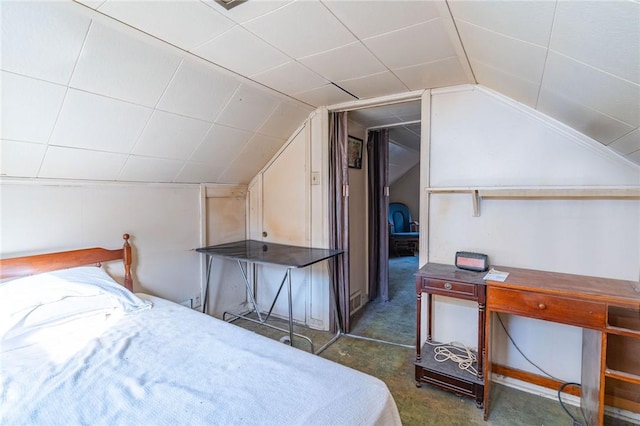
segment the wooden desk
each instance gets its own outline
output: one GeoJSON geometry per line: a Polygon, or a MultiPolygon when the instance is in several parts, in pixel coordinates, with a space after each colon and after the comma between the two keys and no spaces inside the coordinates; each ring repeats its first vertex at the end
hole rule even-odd
{"type": "Polygon", "coordinates": [[[490,406],[491,360],[491,313],[495,312],[523,316],[576,326],[583,328],[581,405],[589,425],[599,425],[603,424],[604,404],[610,405],[633,412],[640,412],[640,283],[636,282],[504,267],[495,267],[495,269],[510,273],[505,282],[487,281],[486,309],[487,313],[485,338],[486,360],[486,370],[484,386],[484,417],[488,419],[490,406]]]}

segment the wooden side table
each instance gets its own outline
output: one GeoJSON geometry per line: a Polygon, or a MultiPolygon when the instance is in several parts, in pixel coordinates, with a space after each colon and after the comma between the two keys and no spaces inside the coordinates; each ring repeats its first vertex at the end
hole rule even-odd
{"type": "Polygon", "coordinates": [[[417,307],[417,334],[415,372],[416,385],[420,387],[424,382],[466,397],[475,398],[477,407],[482,409],[484,397],[484,376],[483,372],[485,353],[485,311],[486,287],[483,277],[487,272],[475,272],[462,270],[450,265],[428,263],[417,272],[416,279],[417,307]],[[440,295],[455,298],[476,301],[478,305],[478,322],[477,326],[478,344],[477,361],[474,366],[477,371],[477,376],[461,368],[454,362],[439,362],[434,359],[434,347],[428,343],[437,343],[432,341],[433,319],[433,295],[440,295]],[[425,345],[421,347],[421,301],[423,292],[426,294],[428,307],[427,324],[427,341],[425,345]]]}

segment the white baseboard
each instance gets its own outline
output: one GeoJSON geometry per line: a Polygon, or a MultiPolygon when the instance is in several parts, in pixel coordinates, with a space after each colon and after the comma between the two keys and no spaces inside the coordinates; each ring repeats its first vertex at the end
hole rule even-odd
{"type": "MultiPolygon", "coordinates": [[[[492,376],[492,381],[514,389],[557,401],[558,400],[557,391],[544,387],[494,373],[492,376]]],[[[605,406],[605,413],[610,416],[635,423],[640,423],[640,413],[636,413],[613,407],[605,406]]],[[[580,398],[571,394],[563,393],[561,398],[565,404],[580,407],[580,398]]]]}

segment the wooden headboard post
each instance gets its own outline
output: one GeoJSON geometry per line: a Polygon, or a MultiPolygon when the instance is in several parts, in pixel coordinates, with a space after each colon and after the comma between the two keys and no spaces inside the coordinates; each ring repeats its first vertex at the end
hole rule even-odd
{"type": "Polygon", "coordinates": [[[131,247],[128,240],[129,240],[130,236],[129,234],[124,234],[123,237],[124,241],[123,250],[123,259],[125,272],[124,281],[124,285],[128,290],[133,291],[133,282],[131,272],[132,255],[131,254],[131,247]]]}

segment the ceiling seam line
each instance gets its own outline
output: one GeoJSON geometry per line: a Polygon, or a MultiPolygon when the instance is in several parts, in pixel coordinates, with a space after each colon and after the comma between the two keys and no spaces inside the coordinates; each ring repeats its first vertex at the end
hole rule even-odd
{"type": "MultiPolygon", "coordinates": [[[[276,93],[293,101],[298,102],[313,108],[317,108],[317,107],[292,96],[265,85],[248,77],[205,58],[149,33],[144,31],[125,22],[108,15],[101,11],[90,7],[82,3],[77,0],[73,0],[73,2],[80,5],[101,16],[106,19],[114,21],[127,27],[135,31],[145,35],[178,50],[184,54],[192,56],[208,63],[219,69],[231,74],[242,83],[249,81],[265,90],[272,93],[276,93]]],[[[289,56],[275,47],[268,43],[266,43],[270,46],[284,54],[285,56],[289,57],[289,56]]],[[[255,36],[251,31],[239,24],[238,25],[255,36]]],[[[213,37],[210,41],[217,37],[213,37]]]]}
{"type": "Polygon", "coordinates": [[[65,90],[60,107],[56,116],[54,123],[48,136],[46,142],[46,148],[39,165],[36,173],[36,177],[39,177],[49,150],[51,139],[56,128],[58,124],[70,88],[70,84],[81,56],[85,48],[87,40],[93,24],[93,20],[90,20],[85,33],[82,45],[74,63],[72,70],[66,84],[65,90]]]}
{"type": "MultiPolygon", "coordinates": [[[[320,0],[320,2],[337,21],[351,34],[355,37],[356,41],[362,46],[390,73],[409,91],[411,90],[393,71],[393,70],[386,65],[378,56],[374,54],[359,36],[354,33],[339,17],[335,15],[331,9],[324,4],[323,0],[320,0]]],[[[384,72],[379,73],[371,74],[370,75],[348,79],[342,81],[354,80],[360,78],[364,78],[383,73],[384,72]]],[[[369,37],[370,38],[378,36],[383,34],[379,34],[375,36],[369,37]]],[[[419,24],[431,21],[430,20],[419,23],[419,24]]],[[[336,49],[331,49],[327,51],[335,50],[336,49]]],[[[324,53],[323,51],[318,53],[324,53]]],[[[412,26],[406,27],[408,28],[412,26]]]]}
{"type": "Polygon", "coordinates": [[[358,100],[360,100],[360,98],[350,92],[339,85],[332,81],[330,81],[330,84],[338,88],[344,92],[348,94],[354,98],[358,100]]]}
{"type": "Polygon", "coordinates": [[[540,97],[542,92],[542,88],[546,70],[549,54],[551,50],[550,46],[553,35],[553,31],[554,31],[557,14],[558,1],[556,0],[554,7],[552,23],[548,41],[547,40],[547,45],[544,62],[542,68],[542,72],[540,78],[540,82],[538,86],[538,92],[536,97],[535,108],[538,109],[539,107],[540,97]]]}
{"type": "Polygon", "coordinates": [[[464,54],[464,56],[470,71],[473,77],[475,84],[479,84],[476,76],[472,66],[470,62],[469,56],[467,52],[464,44],[461,37],[457,24],[450,7],[449,2],[451,0],[445,0],[445,4],[449,13],[453,26],[457,35],[460,46],[464,54]]]}

